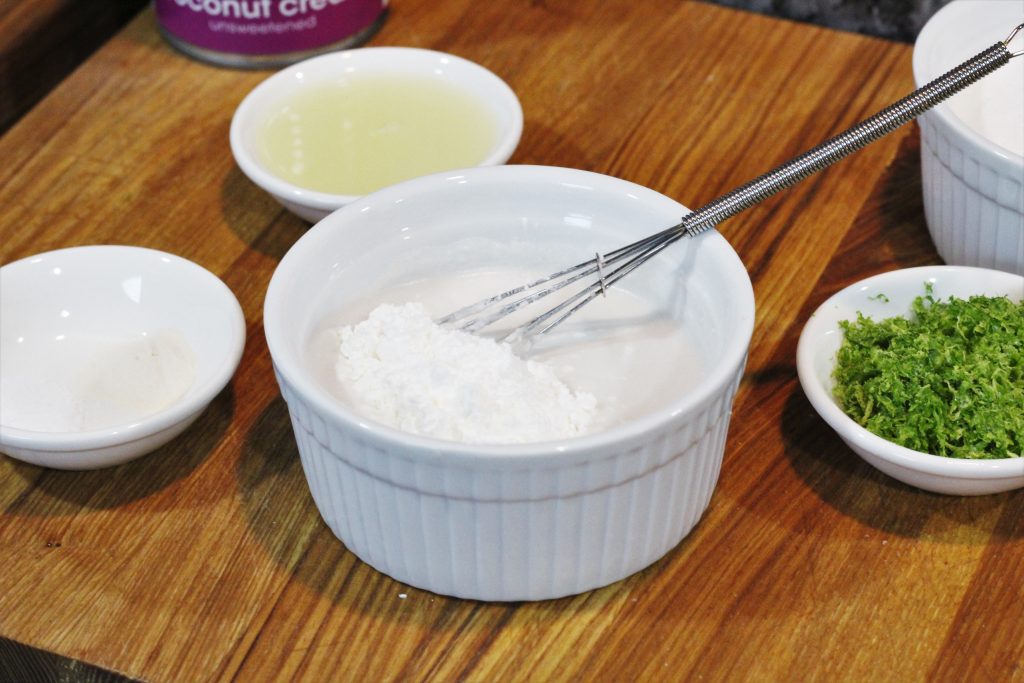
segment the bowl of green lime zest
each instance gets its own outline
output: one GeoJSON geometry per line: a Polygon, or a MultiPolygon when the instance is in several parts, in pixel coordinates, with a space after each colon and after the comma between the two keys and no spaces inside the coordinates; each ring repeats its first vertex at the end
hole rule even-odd
{"type": "Polygon", "coordinates": [[[953,494],[982,494],[1024,488],[1024,277],[995,270],[950,266],[902,269],[870,278],[843,289],[820,306],[806,324],[798,346],[798,375],[812,406],[850,447],[869,463],[898,480],[931,491],[953,494]]]}

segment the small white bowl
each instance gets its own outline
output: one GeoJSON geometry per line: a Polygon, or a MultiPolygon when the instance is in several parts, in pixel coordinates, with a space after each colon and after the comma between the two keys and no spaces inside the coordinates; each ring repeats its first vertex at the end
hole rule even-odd
{"type": "Polygon", "coordinates": [[[212,273],[183,258],[151,249],[122,246],[87,246],[52,251],[4,265],[0,274],[0,451],[16,459],[54,469],[93,469],[122,463],[153,451],[186,429],[229,381],[241,357],[246,334],[241,307],[227,286],[212,273]]]}
{"type": "MultiPolygon", "coordinates": [[[[530,166],[497,166],[422,177],[375,192],[329,216],[304,235],[283,258],[271,281],[265,303],[265,329],[279,384],[289,409],[307,482],[324,521],[355,555],[397,580],[438,593],[485,600],[534,600],[574,594],[615,582],[651,564],[675,546],[697,523],[711,498],[721,465],[733,397],[742,374],[754,320],[753,290],[743,264],[724,238],[714,232],[674,244],[621,283],[655,299],[689,331],[697,347],[694,372],[666,382],[667,393],[621,423],[579,438],[518,445],[469,445],[408,434],[366,418],[331,393],[326,384],[333,364],[318,364],[310,348],[325,322],[396,285],[477,268],[486,270],[537,262],[538,269],[567,264],[563,259],[623,245],[678,222],[685,208],[670,198],[623,180],[578,170],[530,166]]],[[[655,395],[648,384],[636,380],[628,387],[643,396],[655,395]]],[[[464,278],[459,289],[463,298],[475,296],[464,278]]]]}
{"type": "MultiPolygon", "coordinates": [[[[947,264],[988,267],[1024,275],[1024,156],[1020,150],[1024,133],[1024,59],[1017,58],[920,117],[923,196],[926,221],[936,249],[947,264]]],[[[913,73],[919,88],[979,52],[1006,38],[1014,26],[1024,21],[1023,3],[1003,0],[962,0],[949,3],[931,18],[916,39],[913,56],[913,73]]],[[[1019,36],[1010,49],[1019,49],[1023,41],[1019,36]]]]}
{"type": "Polygon", "coordinates": [[[330,53],[297,63],[271,76],[249,93],[236,110],[231,124],[230,139],[232,152],[243,173],[292,212],[310,222],[318,221],[334,210],[355,200],[358,196],[333,194],[303,188],[276,176],[265,167],[258,150],[258,134],[274,107],[299,93],[326,82],[357,75],[399,75],[441,81],[465,91],[490,110],[496,122],[497,134],[492,147],[477,166],[488,166],[506,163],[518,144],[523,126],[523,113],[518,98],[506,83],[486,68],[458,56],[425,49],[401,47],[369,47],[330,53]]]}
{"type": "Polygon", "coordinates": [[[932,283],[934,297],[944,300],[951,296],[966,298],[973,295],[1007,296],[1014,301],[1024,300],[1024,277],[1000,271],[961,266],[929,266],[892,271],[863,280],[838,292],[820,306],[805,325],[798,344],[797,367],[800,382],[812,406],[851,448],[867,462],[895,479],[928,491],[958,495],[975,495],[1001,492],[1024,487],[1024,457],[993,460],[972,460],[942,457],[905,448],[871,433],[845,414],[834,399],[832,375],[836,354],[844,338],[839,321],[855,320],[858,312],[877,320],[910,314],[912,300],[925,293],[925,282],[932,283]]]}

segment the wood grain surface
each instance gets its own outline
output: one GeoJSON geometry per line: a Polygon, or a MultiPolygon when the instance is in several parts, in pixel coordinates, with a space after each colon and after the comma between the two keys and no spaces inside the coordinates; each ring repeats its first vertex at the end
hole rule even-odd
{"type": "MultiPolygon", "coordinates": [[[[102,48],[0,139],[0,264],[59,247],[98,243],[140,244],[181,254],[220,275],[238,296],[247,318],[248,342],[235,379],[189,431],[154,454],[120,467],[90,472],[53,472],[0,456],[0,637],[126,676],[152,681],[265,680],[1024,680],[1024,492],[961,499],[930,494],[897,483],[861,462],[812,411],[796,380],[794,347],[807,315],[828,296],[861,277],[898,267],[940,262],[926,232],[920,198],[917,130],[913,124],[720,227],[750,270],[757,302],[757,321],[746,375],[736,400],[720,482],[703,520],[681,544],[653,566],[615,585],[574,597],[538,603],[492,604],[441,597],[400,584],[355,559],[322,523],[306,488],[284,403],[277,392],[261,323],[263,297],[275,265],[308,226],[281,209],[237,170],[227,144],[232,109],[267,73],[218,69],[188,60],[163,44],[148,10],[102,48]]],[[[625,177],[696,207],[863,118],[913,89],[909,46],[678,0],[531,1],[397,0],[373,44],[430,47],[476,60],[502,76],[519,93],[525,112],[525,135],[511,162],[569,166],[625,177]]]]}
{"type": "Polygon", "coordinates": [[[141,9],[147,3],[143,0],[5,0],[0,5],[0,132],[4,131],[37,102],[141,9]]]}

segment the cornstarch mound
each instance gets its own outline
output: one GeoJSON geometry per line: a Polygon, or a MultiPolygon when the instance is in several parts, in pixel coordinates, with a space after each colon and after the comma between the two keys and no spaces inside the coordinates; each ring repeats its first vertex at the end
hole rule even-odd
{"type": "Polygon", "coordinates": [[[401,305],[382,304],[372,311],[366,321],[339,329],[340,351],[335,373],[362,412],[383,423],[411,433],[465,443],[507,444],[553,440],[585,434],[594,417],[597,402],[593,394],[571,391],[545,363],[524,360],[514,355],[509,345],[461,331],[445,329],[436,324],[421,304],[410,303],[401,305]]]}

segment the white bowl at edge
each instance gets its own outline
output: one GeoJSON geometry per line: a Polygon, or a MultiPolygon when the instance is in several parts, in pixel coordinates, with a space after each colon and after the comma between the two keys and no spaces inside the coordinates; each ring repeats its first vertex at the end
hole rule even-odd
{"type": "Polygon", "coordinates": [[[266,168],[259,155],[256,140],[260,127],[269,115],[272,108],[288,97],[326,80],[349,74],[397,74],[443,80],[470,93],[489,109],[497,122],[498,134],[491,149],[477,166],[488,166],[506,163],[518,144],[523,130],[523,112],[519,101],[513,90],[497,75],[475,62],[450,54],[426,49],[405,47],[366,47],[324,54],[292,65],[274,74],[261,83],[244,98],[233,116],[230,131],[230,145],[236,161],[243,173],[289,210],[305,220],[315,223],[333,211],[355,200],[357,196],[326,193],[301,187],[276,176],[266,168]]]}
{"type": "MultiPolygon", "coordinates": [[[[922,189],[926,222],[937,251],[947,264],[983,267],[1024,274],[1024,155],[1019,147],[1024,126],[1024,58],[1019,57],[919,117],[921,136],[922,189]]],[[[1006,38],[1014,27],[1024,21],[1024,2],[1001,0],[954,0],[931,17],[918,36],[913,51],[913,70],[916,86],[921,87],[968,58],[1006,38]]],[[[1010,49],[1018,49],[1024,41],[1019,35],[1010,49]]]]}
{"type": "Polygon", "coordinates": [[[843,337],[839,321],[855,319],[858,312],[877,320],[910,313],[912,300],[925,293],[925,283],[932,283],[936,299],[946,299],[950,296],[965,298],[972,295],[1007,296],[1014,301],[1024,300],[1024,277],[1002,271],[960,266],[927,266],[896,270],[865,279],[840,291],[824,302],[810,317],[800,336],[797,353],[797,366],[800,383],[812,406],[852,450],[877,469],[902,482],[932,492],[957,495],[975,495],[1001,492],[1024,487],[1024,457],[993,460],[967,460],[933,455],[905,448],[871,433],[845,414],[834,399],[832,374],[836,355],[843,337]]]}
{"type": "Polygon", "coordinates": [[[149,453],[187,429],[229,381],[240,360],[245,338],[245,322],[237,299],[219,278],[193,262],[168,253],[138,247],[105,245],[68,248],[44,253],[4,265],[0,270],[0,452],[25,462],[57,469],[92,469],[119,464],[149,453]]]}

